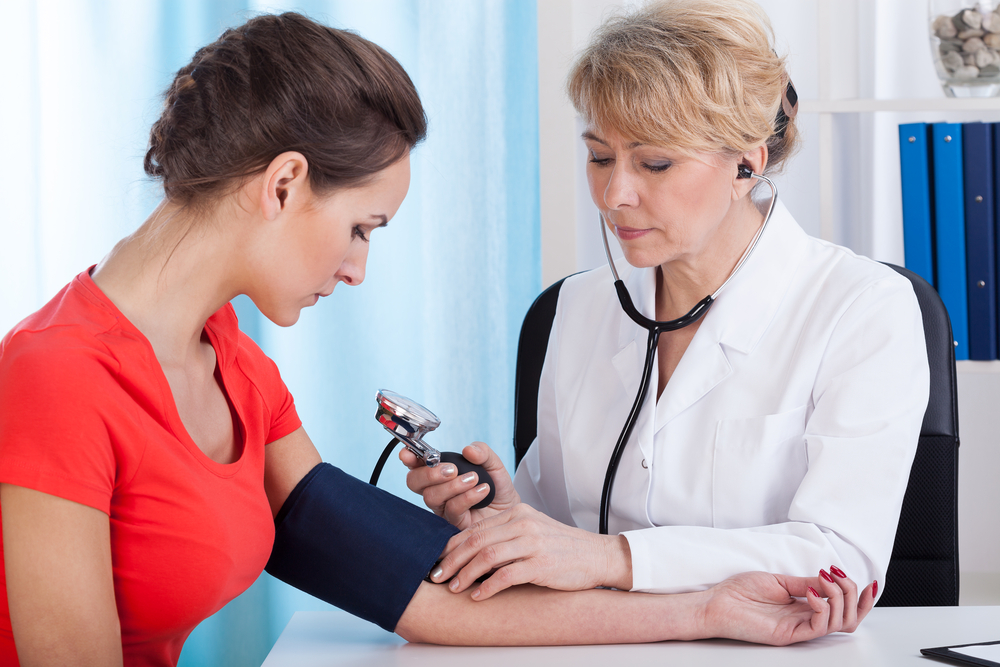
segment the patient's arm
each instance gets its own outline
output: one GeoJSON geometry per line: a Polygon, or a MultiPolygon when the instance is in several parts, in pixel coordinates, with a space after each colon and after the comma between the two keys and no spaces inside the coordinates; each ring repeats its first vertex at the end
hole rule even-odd
{"type": "Polygon", "coordinates": [[[38,491],[9,484],[0,484],[4,561],[10,619],[20,664],[25,667],[33,665],[121,665],[123,660],[119,621],[114,592],[108,515],[94,508],[38,491]]]}
{"type": "Polygon", "coordinates": [[[396,632],[408,641],[460,645],[545,645],[631,643],[723,637],[778,646],[808,640],[837,631],[852,632],[874,604],[870,585],[858,596],[854,583],[844,578],[831,583],[822,578],[787,577],[756,572],[738,575],[708,590],[680,595],[654,595],[607,590],[559,591],[527,585],[510,588],[483,602],[473,602],[468,593],[454,594],[441,585],[422,583],[397,625],[396,632]]]}

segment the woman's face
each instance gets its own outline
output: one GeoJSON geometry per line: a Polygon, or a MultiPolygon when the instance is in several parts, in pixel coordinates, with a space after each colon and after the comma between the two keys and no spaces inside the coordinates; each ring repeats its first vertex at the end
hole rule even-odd
{"type": "Polygon", "coordinates": [[[266,288],[254,300],[265,315],[280,326],[289,326],[297,321],[302,308],[314,305],[320,297],[330,295],[339,282],[357,286],[363,281],[371,234],[375,229],[385,226],[398,210],[407,192],[410,179],[409,155],[377,174],[367,185],[338,191],[322,198],[310,195],[311,199],[286,218],[278,242],[268,252],[274,260],[266,288]]]}
{"type": "Polygon", "coordinates": [[[713,244],[734,204],[734,182],[737,172],[737,159],[715,154],[689,153],[624,140],[614,131],[602,131],[592,127],[583,135],[588,151],[587,175],[592,199],[603,214],[611,232],[618,237],[626,259],[634,267],[651,267],[678,260],[690,262],[709,257],[718,244],[713,244]]]}

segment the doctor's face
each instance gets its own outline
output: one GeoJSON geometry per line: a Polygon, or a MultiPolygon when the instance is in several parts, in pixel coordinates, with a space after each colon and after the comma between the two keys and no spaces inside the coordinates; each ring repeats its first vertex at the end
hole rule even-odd
{"type": "Polygon", "coordinates": [[[587,176],[592,199],[605,217],[609,232],[617,235],[627,261],[635,267],[651,267],[674,261],[693,261],[711,257],[716,246],[713,242],[724,227],[723,223],[732,212],[736,198],[734,187],[737,171],[737,158],[714,154],[684,152],[625,140],[613,131],[604,131],[591,127],[583,134],[588,151],[587,176]]]}

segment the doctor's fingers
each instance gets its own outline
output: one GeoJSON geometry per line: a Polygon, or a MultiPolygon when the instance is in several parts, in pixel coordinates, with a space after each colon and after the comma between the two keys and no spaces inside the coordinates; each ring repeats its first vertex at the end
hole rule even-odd
{"type": "MultiPolygon", "coordinates": [[[[425,490],[441,485],[445,485],[458,479],[457,469],[454,464],[446,463],[433,467],[426,466],[421,463],[419,466],[411,468],[406,477],[407,488],[416,493],[423,495],[425,490]]],[[[443,498],[439,504],[443,504],[443,498]]]]}
{"type": "Polygon", "coordinates": [[[469,461],[478,465],[482,465],[488,472],[502,471],[509,476],[503,463],[499,456],[485,443],[477,441],[465,447],[462,452],[463,456],[469,461]]]}
{"type": "Polygon", "coordinates": [[[545,532],[540,525],[536,525],[536,519],[543,519],[555,524],[561,525],[526,504],[520,503],[510,508],[478,520],[462,532],[451,539],[444,551],[442,565],[453,565],[452,574],[471,559],[481,549],[490,544],[515,537],[521,533],[510,529],[510,525],[523,524],[521,530],[538,534],[545,532]]]}
{"type": "Polygon", "coordinates": [[[503,563],[533,555],[532,544],[546,533],[550,532],[551,528],[531,519],[525,520],[516,517],[538,513],[533,510],[527,511],[520,504],[514,508],[477,522],[469,529],[451,539],[443,553],[443,557],[439,564],[443,579],[455,576],[453,591],[465,590],[477,578],[503,563]],[[514,541],[520,541],[515,551],[509,544],[514,541]]]}
{"type": "Polygon", "coordinates": [[[398,457],[408,469],[413,469],[426,466],[423,461],[406,448],[405,447],[400,450],[398,457]]]}

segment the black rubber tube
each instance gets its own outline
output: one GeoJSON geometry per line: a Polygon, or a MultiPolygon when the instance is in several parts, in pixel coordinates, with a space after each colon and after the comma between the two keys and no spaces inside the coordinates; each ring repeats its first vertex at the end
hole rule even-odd
{"type": "Polygon", "coordinates": [[[374,486],[377,485],[378,480],[389,455],[395,447],[401,441],[397,438],[393,438],[383,451],[374,469],[369,483],[374,486]]]}

